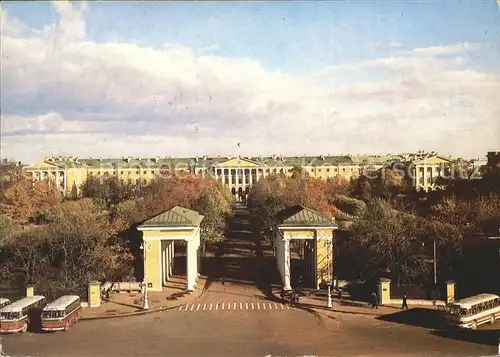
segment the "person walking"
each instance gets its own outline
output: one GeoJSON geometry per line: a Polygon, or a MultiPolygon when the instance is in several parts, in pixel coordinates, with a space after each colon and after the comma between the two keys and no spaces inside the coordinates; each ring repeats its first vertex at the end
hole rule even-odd
{"type": "Polygon", "coordinates": [[[408,309],[407,298],[406,291],[403,296],[402,303],[402,310],[408,309]]]}
{"type": "Polygon", "coordinates": [[[374,308],[378,309],[378,299],[377,294],[374,290],[371,295],[372,303],[372,309],[374,308]]]}

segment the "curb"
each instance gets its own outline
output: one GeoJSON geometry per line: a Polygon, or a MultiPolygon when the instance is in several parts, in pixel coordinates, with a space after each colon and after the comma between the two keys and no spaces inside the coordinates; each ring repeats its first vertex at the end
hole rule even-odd
{"type": "Polygon", "coordinates": [[[180,304],[174,306],[166,307],[168,306],[163,306],[159,308],[147,310],[137,311],[129,313],[117,314],[118,315],[101,316],[81,317],[78,321],[83,321],[100,320],[118,318],[125,317],[129,317],[143,315],[155,313],[159,312],[172,310],[184,305],[188,303],[194,302],[201,298],[206,291],[206,282],[202,289],[200,294],[191,301],[180,304]]]}

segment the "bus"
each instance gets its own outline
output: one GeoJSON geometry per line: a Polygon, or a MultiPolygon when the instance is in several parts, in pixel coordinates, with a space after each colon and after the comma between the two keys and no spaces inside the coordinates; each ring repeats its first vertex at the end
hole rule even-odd
{"type": "Polygon", "coordinates": [[[69,329],[70,325],[78,321],[81,316],[82,310],[80,297],[75,295],[65,295],[44,307],[41,314],[42,331],[57,331],[62,330],[66,331],[69,329]]]}
{"type": "Polygon", "coordinates": [[[0,298],[0,308],[1,308],[9,304],[10,302],[10,300],[6,298],[0,298]]]}
{"type": "Polygon", "coordinates": [[[475,330],[478,326],[489,322],[489,323],[494,324],[496,319],[500,319],[500,297],[494,294],[485,293],[481,294],[455,301],[454,303],[450,304],[446,307],[447,316],[446,319],[448,324],[455,327],[464,328],[469,328],[475,330]]]}
{"type": "Polygon", "coordinates": [[[0,309],[0,333],[26,332],[29,325],[33,327],[39,322],[39,316],[40,312],[46,303],[45,297],[40,295],[36,295],[23,298],[5,306],[0,309]]]}

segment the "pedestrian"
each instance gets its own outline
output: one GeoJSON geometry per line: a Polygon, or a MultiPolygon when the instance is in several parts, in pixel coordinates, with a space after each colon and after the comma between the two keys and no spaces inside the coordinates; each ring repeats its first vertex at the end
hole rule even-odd
{"type": "Polygon", "coordinates": [[[407,298],[406,291],[403,296],[402,303],[402,309],[405,310],[403,309],[408,309],[407,298]]]}
{"type": "Polygon", "coordinates": [[[285,291],[283,287],[281,290],[280,297],[281,295],[281,303],[284,304],[285,302],[285,291]]]}
{"type": "Polygon", "coordinates": [[[377,294],[374,290],[372,293],[372,308],[374,308],[378,309],[378,299],[377,294]]]}

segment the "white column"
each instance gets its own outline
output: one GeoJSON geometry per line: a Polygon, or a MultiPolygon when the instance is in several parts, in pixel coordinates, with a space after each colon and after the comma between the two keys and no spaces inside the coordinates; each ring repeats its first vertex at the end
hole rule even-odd
{"type": "Polygon", "coordinates": [[[162,252],[163,256],[162,267],[164,271],[164,284],[166,285],[170,278],[170,268],[169,270],[170,262],[169,243],[167,240],[165,243],[165,247],[162,252]]]}
{"type": "Polygon", "coordinates": [[[201,231],[199,227],[196,234],[197,244],[196,252],[197,258],[197,274],[196,276],[198,281],[199,275],[200,277],[201,261],[200,247],[201,245],[201,231]]]}
{"type": "Polygon", "coordinates": [[[282,238],[280,235],[278,229],[275,236],[276,257],[277,261],[278,272],[279,271],[282,282],[283,284],[285,279],[284,276],[284,259],[283,242],[282,238]]]}
{"type": "Polygon", "coordinates": [[[230,168],[228,169],[229,181],[229,185],[232,185],[232,172],[231,174],[232,169],[230,168]]]}
{"type": "Polygon", "coordinates": [[[165,249],[164,249],[162,240],[160,240],[160,250],[161,260],[160,265],[161,263],[161,268],[162,276],[161,274],[162,285],[164,285],[166,284],[166,280],[165,261],[165,249]]]}
{"type": "Polygon", "coordinates": [[[424,188],[427,184],[427,167],[426,165],[424,167],[423,174],[424,188]]]}
{"type": "Polygon", "coordinates": [[[197,250],[197,241],[195,237],[194,237],[187,241],[187,247],[186,251],[187,255],[187,291],[194,291],[196,287],[197,269],[197,258],[196,254],[197,250]]]}
{"type": "Polygon", "coordinates": [[[246,183],[246,174],[245,169],[243,169],[242,174],[243,175],[242,180],[243,187],[245,187],[246,183]]]}
{"type": "Polygon", "coordinates": [[[63,184],[64,192],[66,192],[67,188],[67,171],[64,171],[63,184]]]}
{"type": "Polygon", "coordinates": [[[253,184],[253,170],[255,169],[250,169],[250,176],[249,180],[250,181],[249,183],[251,187],[253,184]]]}
{"type": "Polygon", "coordinates": [[[172,240],[169,244],[169,264],[168,268],[169,272],[169,276],[172,276],[173,274],[174,259],[175,255],[174,248],[174,243],[176,243],[172,240]]]}
{"type": "Polygon", "coordinates": [[[289,240],[287,239],[286,238],[283,242],[284,258],[284,282],[283,280],[285,290],[291,290],[290,279],[290,259],[289,240]]]}

